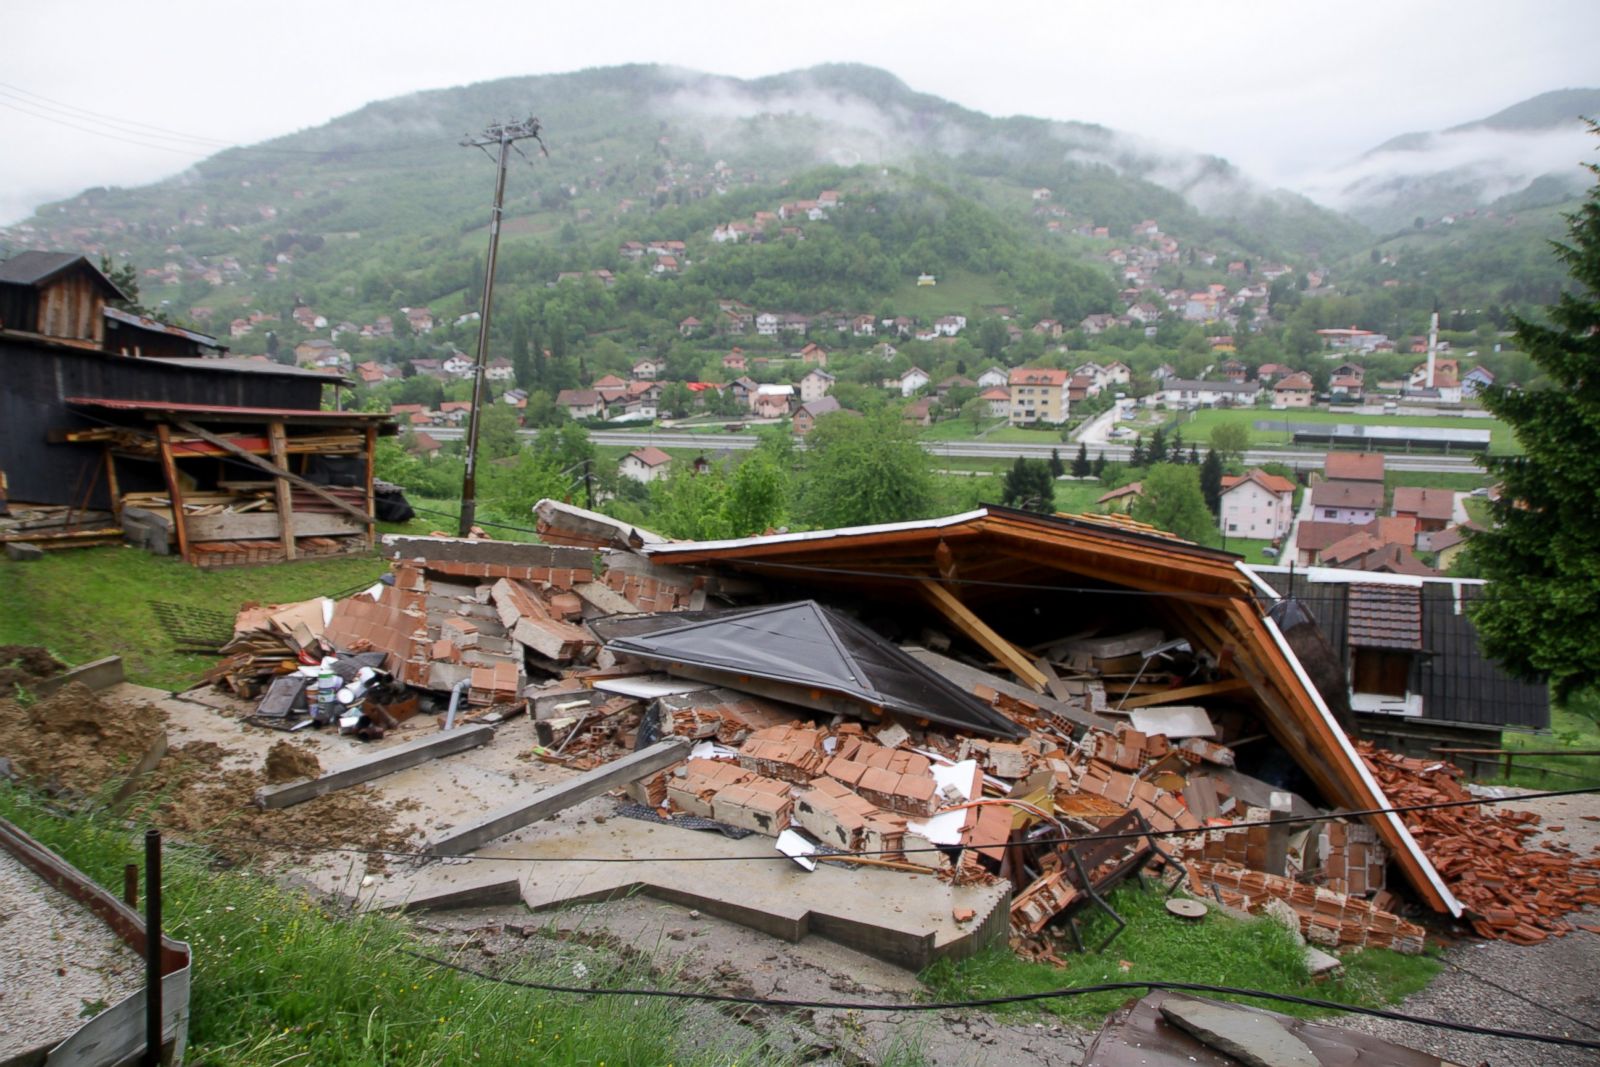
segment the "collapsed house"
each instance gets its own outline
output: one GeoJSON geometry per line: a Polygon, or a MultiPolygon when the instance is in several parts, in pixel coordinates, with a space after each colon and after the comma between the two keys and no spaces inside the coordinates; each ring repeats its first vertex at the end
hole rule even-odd
{"type": "Polygon", "coordinates": [[[1274,620],[1291,606],[1229,554],[1196,546],[1119,517],[1046,517],[994,506],[935,520],[707,542],[672,542],[568,505],[545,500],[536,508],[543,544],[387,537],[393,583],[310,611],[289,608],[244,627],[214,677],[241,695],[262,698],[261,724],[296,730],[313,719],[306,662],[333,651],[347,677],[380,664],[388,682],[327,720],[375,737],[402,717],[435,710],[453,724],[533,718],[536,759],[580,771],[566,794],[525,797],[428,845],[432,855],[461,855],[558,810],[557,805],[626,785],[634,818],[764,836],[802,865],[839,861],[933,875],[949,883],[1010,885],[1009,930],[1019,951],[1050,959],[1062,937],[1083,945],[1081,919],[1095,911],[1122,925],[1106,893],[1121,880],[1154,874],[1228,906],[1288,914],[1312,942],[1421,951],[1424,929],[1396,916],[1402,894],[1443,915],[1474,920],[1480,933],[1530,941],[1565,930],[1560,914],[1600,898],[1592,862],[1530,852],[1542,888],[1534,908],[1515,882],[1528,820],[1469,811],[1408,819],[1440,851],[1451,877],[1390,806],[1390,790],[1435,797],[1452,788],[1452,769],[1356,748],[1274,620]],[[1505,877],[1474,878],[1470,824],[1493,842],[1505,877]]]}

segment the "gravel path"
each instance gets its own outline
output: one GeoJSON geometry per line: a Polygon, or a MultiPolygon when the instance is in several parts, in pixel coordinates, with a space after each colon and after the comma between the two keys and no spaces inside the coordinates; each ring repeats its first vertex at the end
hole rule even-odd
{"type": "Polygon", "coordinates": [[[142,960],[103,923],[75,901],[47,885],[10,854],[0,850],[0,1062],[16,1054],[60,1041],[82,1025],[86,1018],[134,993],[142,986],[142,960]]]}
{"type": "MultiPolygon", "coordinates": [[[[1467,940],[1446,951],[1446,968],[1426,990],[1404,1002],[1398,1009],[1419,1015],[1600,1041],[1600,935],[1577,929],[1569,934],[1528,948],[1497,941],[1467,940]]],[[[1467,1065],[1486,1063],[1494,1067],[1568,1067],[1600,1065],[1600,1052],[1450,1032],[1352,1015],[1342,1024],[1467,1065]]],[[[1543,832],[1534,842],[1563,841],[1580,856],[1591,856],[1600,841],[1600,821],[1590,822],[1584,816],[1600,816],[1600,794],[1529,801],[1518,806],[1543,815],[1543,826],[1563,826],[1561,833],[1543,832]]],[[[1592,909],[1571,916],[1571,920],[1600,926],[1600,910],[1592,909]]]]}

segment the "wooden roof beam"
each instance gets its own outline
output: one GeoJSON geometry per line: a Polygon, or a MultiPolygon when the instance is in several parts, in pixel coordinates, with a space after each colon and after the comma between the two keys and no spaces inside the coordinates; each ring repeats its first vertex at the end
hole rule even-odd
{"type": "Polygon", "coordinates": [[[991,654],[1012,673],[1036,692],[1046,693],[1048,680],[1024,652],[998,634],[940,583],[931,579],[923,579],[919,586],[929,603],[961,632],[991,654]]]}

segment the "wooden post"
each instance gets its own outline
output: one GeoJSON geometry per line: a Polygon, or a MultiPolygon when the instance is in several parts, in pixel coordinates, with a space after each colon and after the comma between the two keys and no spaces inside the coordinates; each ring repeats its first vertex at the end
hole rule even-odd
{"type": "Polygon", "coordinates": [[[181,483],[172,450],[170,426],[163,422],[156,425],[159,456],[166,482],[171,505],[180,558],[185,562],[191,562],[187,529],[183,508],[181,483]]]}
{"type": "Polygon", "coordinates": [[[105,470],[112,513],[120,524],[122,514],[122,505],[119,485],[116,475],[113,449],[108,443],[104,453],[105,470]]]}
{"type": "Polygon", "coordinates": [[[935,581],[923,578],[919,582],[919,587],[926,598],[952,625],[992,655],[1028,687],[1039,693],[1044,693],[1048,687],[1046,678],[1024,653],[998,634],[956,598],[954,594],[935,581]]]}
{"type": "MultiPolygon", "coordinates": [[[[274,487],[276,506],[279,514],[280,534],[285,559],[293,561],[296,557],[292,495],[290,483],[283,476],[274,476],[274,487]]],[[[287,448],[284,424],[279,420],[274,420],[268,425],[270,447],[274,464],[280,468],[287,468],[287,448]]]]}
{"type": "Polygon", "coordinates": [[[376,546],[376,523],[374,477],[375,452],[378,430],[375,425],[368,425],[365,432],[366,440],[366,474],[365,478],[366,496],[366,510],[372,521],[367,524],[367,542],[369,550],[376,546]]]}

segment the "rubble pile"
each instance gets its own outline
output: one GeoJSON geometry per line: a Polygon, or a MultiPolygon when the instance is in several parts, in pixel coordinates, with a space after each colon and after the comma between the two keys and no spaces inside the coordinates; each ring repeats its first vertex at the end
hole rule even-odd
{"type": "MultiPolygon", "coordinates": [[[[658,563],[637,547],[659,543],[603,518],[541,513],[541,531],[580,526],[565,543],[530,544],[438,538],[388,538],[393,580],[346,599],[256,610],[212,676],[218,685],[261,700],[254,722],[287,730],[329,725],[369,738],[414,715],[437,715],[442,726],[528,715],[538,741],[523,756],[585,771],[678,737],[688,758],[631,782],[627,792],[649,815],[701,829],[708,821],[770,837],[783,853],[925,872],[958,884],[1004,880],[1014,888],[1008,919],[1014,948],[1034,958],[1054,959],[1065,938],[1082,946],[1080,920],[1099,910],[1122,926],[1105,895],[1122,881],[1156,875],[1167,893],[1180,889],[1249,912],[1292,912],[1310,942],[1421,951],[1423,929],[1398,917],[1390,859],[1415,863],[1417,852],[1390,824],[1339,817],[1314,784],[1360,777],[1348,750],[1321,740],[1260,692],[1266,653],[1242,640],[1251,622],[1216,622],[1189,608],[1072,621],[1067,636],[1011,648],[944,591],[923,590],[944,615],[924,616],[915,641],[895,642],[864,621],[867,612],[781,597],[755,580],[658,563]],[[1344,761],[1330,779],[1307,772],[1315,755],[1344,761]],[[332,716],[326,712],[326,672],[336,671],[332,716]]],[[[1406,819],[1484,936],[1532,941],[1564,928],[1559,913],[1600,899],[1589,864],[1521,845],[1531,830],[1523,817],[1458,810],[1406,819]]],[[[1461,794],[1456,771],[1364,748],[1366,763],[1394,803],[1461,794]]]]}
{"type": "MultiPolygon", "coordinates": [[[[1451,889],[1478,916],[1471,925],[1479,935],[1531,945],[1572,929],[1562,917],[1587,906],[1600,905],[1600,860],[1577,857],[1558,843],[1532,849],[1525,842],[1537,832],[1540,816],[1531,812],[1471,806],[1410,812],[1402,816],[1451,889]]],[[[1407,758],[1363,743],[1358,746],[1361,756],[1394,804],[1402,806],[1471,799],[1461,782],[1464,772],[1450,763],[1407,758]]]]}

